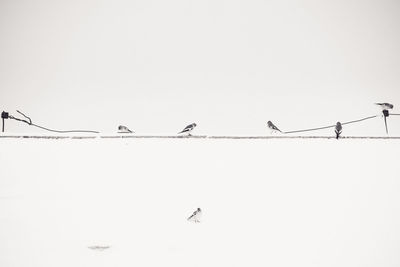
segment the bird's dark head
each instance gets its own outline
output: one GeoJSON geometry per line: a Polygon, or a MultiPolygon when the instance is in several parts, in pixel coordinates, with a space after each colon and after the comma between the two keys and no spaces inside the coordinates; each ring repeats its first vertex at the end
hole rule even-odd
{"type": "Polygon", "coordinates": [[[200,207],[199,209],[198,207],[197,211],[201,211],[200,207]]]}
{"type": "Polygon", "coordinates": [[[267,122],[268,126],[271,126],[273,124],[271,123],[273,122],[269,121],[267,122]]]}
{"type": "Polygon", "coordinates": [[[339,126],[341,126],[341,124],[342,123],[338,122],[336,124],[337,128],[339,126]]]}
{"type": "Polygon", "coordinates": [[[195,127],[198,125],[195,123],[192,124],[194,128],[195,127]]]}

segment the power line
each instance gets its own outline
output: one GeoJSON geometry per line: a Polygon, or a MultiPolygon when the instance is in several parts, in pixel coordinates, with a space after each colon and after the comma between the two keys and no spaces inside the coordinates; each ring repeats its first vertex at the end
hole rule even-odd
{"type": "MultiPolygon", "coordinates": [[[[305,129],[301,130],[289,131],[281,132],[285,134],[294,133],[304,132],[320,130],[324,129],[331,128],[335,127],[335,125],[329,125],[331,126],[327,126],[315,128],[305,129]]],[[[340,124],[344,125],[349,124],[350,124],[363,121],[366,120],[380,116],[381,115],[373,115],[375,116],[371,116],[356,120],[345,122],[340,124]]]]}
{"type": "Polygon", "coordinates": [[[36,127],[42,129],[52,132],[63,133],[75,133],[73,132],[80,133],[78,132],[83,133],[99,133],[98,131],[86,130],[55,130],[51,129],[41,126],[37,125],[32,123],[33,124],[29,124],[36,127]]]}
{"type": "MultiPolygon", "coordinates": [[[[27,116],[21,112],[17,110],[18,114],[19,113],[27,119],[27,120],[14,117],[14,116],[7,114],[9,119],[13,119],[14,120],[23,122],[31,126],[33,126],[47,131],[59,133],[99,133],[98,131],[86,130],[58,130],[50,129],[46,127],[42,126],[32,123],[32,120],[27,116]]],[[[4,122],[3,125],[4,127],[4,122]]]]}
{"type": "Polygon", "coordinates": [[[359,120],[355,120],[347,122],[341,123],[343,125],[350,124],[363,121],[366,120],[380,116],[381,115],[374,115],[376,116],[372,116],[360,119],[359,120]]]}
{"type": "MultiPolygon", "coordinates": [[[[94,133],[98,134],[99,132],[98,131],[86,130],[59,130],[49,129],[49,128],[32,123],[32,122],[31,118],[27,116],[23,113],[17,110],[17,112],[27,119],[21,119],[13,116],[3,111],[1,115],[3,122],[3,133],[4,131],[4,119],[8,119],[8,118],[26,123],[27,124],[47,131],[59,133],[94,133]]],[[[299,133],[302,132],[314,131],[331,128],[335,127],[335,125],[328,125],[330,126],[325,126],[321,127],[289,131],[282,131],[283,134],[299,133]]],[[[373,115],[375,116],[371,116],[360,119],[350,121],[341,123],[343,125],[351,124],[378,117],[383,115],[373,115]]],[[[384,111],[385,126],[386,124],[386,119],[389,115],[400,116],[400,114],[395,113],[391,113],[389,114],[386,110],[386,114],[384,111]]],[[[387,126],[386,129],[387,131],[387,126]]]]}
{"type": "Polygon", "coordinates": [[[285,134],[296,133],[302,132],[313,131],[324,129],[335,127],[335,125],[329,125],[331,126],[326,126],[322,127],[314,128],[299,130],[291,131],[281,132],[285,134]]]}

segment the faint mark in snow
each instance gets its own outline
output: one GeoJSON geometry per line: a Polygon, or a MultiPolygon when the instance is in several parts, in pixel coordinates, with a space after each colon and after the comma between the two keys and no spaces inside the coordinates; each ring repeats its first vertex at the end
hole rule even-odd
{"type": "Polygon", "coordinates": [[[202,211],[199,207],[198,209],[193,212],[193,213],[187,220],[192,222],[199,223],[202,215],[202,211]]]}
{"type": "Polygon", "coordinates": [[[95,246],[88,246],[88,248],[94,250],[99,251],[103,251],[110,248],[110,246],[101,246],[97,245],[95,246]]]}

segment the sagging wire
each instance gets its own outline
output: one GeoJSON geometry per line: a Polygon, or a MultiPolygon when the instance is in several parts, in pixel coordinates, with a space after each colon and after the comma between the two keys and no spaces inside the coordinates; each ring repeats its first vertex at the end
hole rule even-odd
{"type": "MultiPolygon", "coordinates": [[[[282,131],[282,133],[286,134],[295,133],[304,132],[320,130],[324,129],[333,128],[337,125],[335,124],[331,125],[322,127],[306,129],[291,131],[282,131]]],[[[354,123],[359,122],[370,119],[380,116],[381,115],[373,115],[375,116],[371,116],[356,120],[340,123],[343,125],[350,124],[354,123]]]]}
{"type": "MultiPolygon", "coordinates": [[[[23,122],[27,124],[44,130],[52,132],[61,133],[99,133],[98,131],[86,130],[56,130],[47,128],[43,126],[38,125],[33,123],[30,117],[27,116],[23,113],[17,110],[17,112],[27,119],[21,119],[13,116],[5,112],[2,112],[7,114],[7,118],[23,122]]],[[[4,131],[4,121],[3,123],[3,133],[4,131]]]]}
{"type": "Polygon", "coordinates": [[[328,126],[321,127],[315,128],[305,129],[301,130],[287,131],[282,131],[282,133],[286,134],[295,133],[304,132],[313,131],[325,129],[331,128],[336,126],[334,125],[330,125],[328,126]]]}
{"type": "MultiPolygon", "coordinates": [[[[359,122],[377,117],[381,116],[383,115],[373,115],[375,116],[371,116],[356,120],[345,122],[343,123],[337,122],[336,125],[332,125],[321,127],[307,129],[290,131],[282,131],[278,128],[270,121],[267,122],[268,128],[269,128],[273,131],[271,133],[275,131],[282,132],[280,133],[286,134],[304,132],[320,130],[324,129],[333,128],[335,127],[335,131],[337,135],[337,139],[338,139],[342,129],[342,125],[350,124],[359,122]]],[[[386,132],[388,135],[387,118],[390,115],[400,115],[400,114],[393,113],[389,113],[389,110],[393,109],[394,105],[389,103],[374,103],[377,105],[381,107],[382,109],[386,132]]]]}

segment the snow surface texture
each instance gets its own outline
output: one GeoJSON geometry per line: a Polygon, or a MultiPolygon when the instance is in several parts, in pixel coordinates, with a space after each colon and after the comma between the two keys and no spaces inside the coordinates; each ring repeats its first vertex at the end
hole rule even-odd
{"type": "Polygon", "coordinates": [[[179,139],[101,139],[79,140],[9,139],[0,139],[0,267],[38,266],[141,266],[195,266],[253,266],[400,266],[400,186],[398,156],[400,140],[309,140],[293,139],[245,140],[179,139]],[[202,223],[193,224],[187,221],[187,217],[199,206],[203,211],[202,223]],[[104,250],[93,250],[88,247],[109,247],[104,250]]]}

